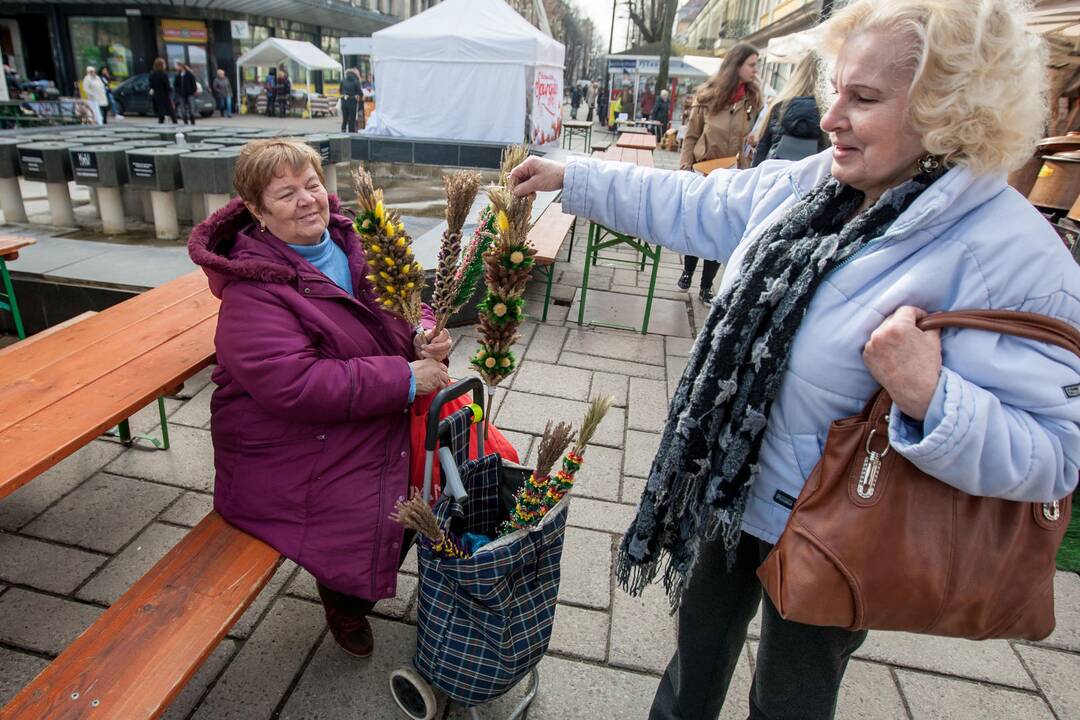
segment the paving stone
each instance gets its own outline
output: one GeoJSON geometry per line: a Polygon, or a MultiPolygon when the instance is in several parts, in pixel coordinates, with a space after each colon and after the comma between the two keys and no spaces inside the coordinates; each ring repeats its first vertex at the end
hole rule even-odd
{"type": "Polygon", "coordinates": [[[629,526],[635,515],[635,506],[580,497],[574,497],[569,509],[568,524],[572,526],[597,530],[622,535],[629,526]]]}
{"type": "MultiPolygon", "coordinates": [[[[546,323],[552,325],[558,325],[566,321],[569,313],[569,307],[565,305],[557,304],[553,302],[549,306],[548,311],[548,315],[546,323]]],[[[543,316],[543,300],[527,299],[524,310],[527,317],[537,321],[543,316]]]]}
{"type": "Polygon", "coordinates": [[[202,428],[209,428],[210,422],[210,401],[216,386],[212,384],[208,384],[196,395],[188,400],[175,412],[169,418],[170,425],[176,424],[202,428]]]}
{"type": "Polygon", "coordinates": [[[650,471],[660,443],[660,434],[640,432],[627,430],[624,454],[623,476],[646,478],[650,471]]]}
{"type": "Polygon", "coordinates": [[[315,578],[305,569],[301,568],[295,575],[285,592],[289,595],[306,599],[316,602],[321,602],[317,591],[315,578]]]}
{"type": "Polygon", "coordinates": [[[670,336],[665,338],[665,351],[667,356],[689,357],[694,341],[692,338],[688,338],[672,337],[670,336]]]}
{"type": "Polygon", "coordinates": [[[1043,700],[1037,696],[1009,689],[962,680],[930,675],[898,669],[896,673],[903,695],[907,701],[913,720],[1053,720],[1053,715],[1043,700]]]}
{"type": "Polygon", "coordinates": [[[610,620],[608,613],[580,608],[560,603],[557,608],[549,652],[604,662],[607,654],[607,644],[610,620]]]}
{"type": "Polygon", "coordinates": [[[1080,652],[1080,575],[1070,572],[1058,571],[1054,578],[1056,627],[1054,632],[1039,644],[1080,652]]]}
{"type": "Polygon", "coordinates": [[[655,380],[664,380],[666,373],[664,367],[634,362],[630,360],[619,360],[611,358],[602,358],[564,350],[559,359],[559,365],[588,369],[601,372],[648,378],[655,380]]]}
{"type": "Polygon", "coordinates": [[[204,492],[212,491],[214,478],[213,449],[209,431],[181,426],[170,428],[171,450],[167,451],[149,450],[137,447],[128,450],[107,466],[106,471],[131,477],[136,477],[204,492]]]}
{"type": "Polygon", "coordinates": [[[124,451],[123,445],[106,441],[94,440],[31,481],[0,502],[0,529],[7,530],[18,529],[100,470],[124,451]]]}
{"type": "Polygon", "coordinates": [[[638,597],[631,597],[620,588],[614,590],[609,664],[659,673],[664,671],[676,648],[676,617],[670,614],[671,607],[667,596],[661,585],[651,585],[638,597]]]}
{"type": "Polygon", "coordinates": [[[418,561],[416,544],[414,544],[410,549],[400,567],[399,572],[411,575],[418,575],[418,561]]]}
{"type": "Polygon", "coordinates": [[[60,594],[69,594],[108,559],[103,556],[24,537],[0,533],[0,579],[10,582],[60,594]]]}
{"type": "MultiPolygon", "coordinates": [[[[551,302],[560,301],[568,305],[572,300],[574,295],[577,290],[577,286],[553,283],[551,287],[551,302]]],[[[546,281],[534,281],[529,284],[525,290],[524,297],[534,299],[543,300],[547,291],[546,281]]]]}
{"type": "MultiPolygon", "coordinates": [[[[590,289],[587,297],[584,323],[591,323],[615,325],[633,329],[640,329],[644,319],[645,297],[638,294],[619,293],[590,289]]],[[[683,337],[693,337],[692,329],[688,319],[686,301],[654,297],[652,302],[648,332],[653,335],[669,335],[683,337]]],[[[580,301],[580,290],[569,310],[569,316],[576,321],[578,316],[580,301]]]]}
{"type": "Polygon", "coordinates": [[[213,495],[189,491],[184,493],[172,505],[159,516],[159,520],[187,527],[195,527],[213,508],[213,495]]]}
{"type": "MultiPolygon", "coordinates": [[[[642,273],[643,279],[632,285],[627,285],[612,283],[608,289],[613,293],[636,295],[643,297],[648,297],[648,285],[649,281],[647,273],[642,273]]],[[[662,282],[658,280],[657,285],[653,292],[653,297],[685,304],[688,294],[682,290],[666,288],[662,282]]],[[[650,322],[650,331],[654,330],[650,322]]]]}
{"type": "Polygon", "coordinates": [[[24,533],[109,553],[116,553],[179,495],[179,491],[167,486],[101,473],[90,479],[24,528],[24,533]]]}
{"type": "Polygon", "coordinates": [[[162,720],[185,720],[206,693],[207,689],[220,673],[236,652],[237,642],[227,638],[222,640],[188,683],[184,687],[162,716],[162,720]]]}
{"type": "Polygon", "coordinates": [[[589,398],[594,398],[606,395],[613,396],[615,407],[626,407],[629,382],[628,376],[604,372],[594,372],[589,398]]]}
{"type": "Polygon", "coordinates": [[[1080,655],[1019,644],[1015,647],[1034,677],[1036,683],[1060,720],[1080,720],[1080,655]]]}
{"type": "Polygon", "coordinates": [[[414,603],[418,587],[418,579],[412,575],[398,574],[395,597],[378,600],[372,611],[377,615],[399,620],[406,616],[410,607],[414,603]]]}
{"type": "Polygon", "coordinates": [[[518,453],[519,457],[523,462],[528,457],[534,444],[535,436],[523,433],[507,430],[500,427],[499,429],[518,453]]]}
{"type": "Polygon", "coordinates": [[[612,284],[627,285],[636,285],[637,282],[638,272],[630,269],[619,268],[614,271],[612,279],[612,284]]]}
{"type": "MultiPolygon", "coordinates": [[[[142,408],[129,418],[129,426],[133,434],[150,436],[160,438],[160,414],[157,402],[154,401],[142,408]]],[[[167,396],[164,400],[166,417],[169,417],[182,407],[182,401],[167,396]]],[[[146,445],[150,449],[152,445],[146,445]]]]}
{"type": "Polygon", "coordinates": [[[620,470],[622,463],[622,452],[611,448],[598,446],[586,448],[585,462],[576,475],[573,493],[577,498],[592,498],[617,502],[619,498],[620,480],[620,470]]]}
{"type": "Polygon", "coordinates": [[[0,647],[0,708],[5,705],[27,684],[42,670],[48,665],[48,661],[33,655],[18,652],[0,647]]]}
{"type": "Polygon", "coordinates": [[[180,400],[189,400],[195,396],[211,383],[213,373],[216,369],[216,365],[210,365],[197,373],[184,382],[182,389],[170,397],[173,397],[180,400]]]}
{"type": "Polygon", "coordinates": [[[186,530],[154,522],[142,532],[122,551],[111,559],[103,570],[76,593],[76,598],[111,605],[129,588],[148,571],[173,547],[187,534],[186,530]]]}
{"type": "Polygon", "coordinates": [[[628,428],[632,430],[638,430],[650,432],[662,432],[666,420],[669,400],[667,385],[663,382],[634,377],[630,379],[629,403],[628,408],[628,428]]]}
{"type": "Polygon", "coordinates": [[[564,327],[553,326],[544,324],[538,327],[531,339],[524,357],[525,365],[532,362],[556,363],[561,352],[568,330],[564,327]]]}
{"type": "Polygon", "coordinates": [[[673,356],[667,356],[667,389],[669,399],[673,397],[683,374],[688,363],[688,358],[673,356]]]}
{"type": "MultiPolygon", "coordinates": [[[[588,407],[587,403],[514,391],[510,391],[498,410],[497,423],[501,429],[522,432],[538,436],[543,434],[546,421],[579,423],[588,407]]],[[[611,408],[598,428],[591,443],[611,447],[621,447],[625,413],[623,409],[611,408]]]]}
{"type": "Polygon", "coordinates": [[[636,507],[646,486],[647,482],[646,478],[640,478],[625,476],[622,479],[620,498],[621,503],[634,505],[636,507]]]}
{"type": "Polygon", "coordinates": [[[888,667],[860,661],[851,661],[846,670],[839,695],[836,720],[908,720],[900,692],[888,667]]]}
{"type": "Polygon", "coordinates": [[[564,347],[565,351],[586,355],[657,365],[664,365],[664,345],[661,337],[630,334],[598,332],[594,330],[585,330],[571,329],[568,335],[564,347]]]}
{"type": "MultiPolygon", "coordinates": [[[[264,620],[244,645],[193,716],[193,720],[221,720],[271,717],[275,708],[285,695],[313,646],[317,643],[325,628],[322,609],[311,603],[291,598],[281,598],[275,602],[264,620]]],[[[331,702],[328,696],[323,702],[331,702]]]]}
{"type": "Polygon", "coordinates": [[[524,362],[515,373],[512,384],[514,390],[577,400],[586,400],[589,396],[589,390],[593,374],[586,370],[536,362],[524,362]]]}
{"type": "Polygon", "coordinates": [[[235,638],[246,638],[251,635],[267,607],[271,604],[288,582],[297,568],[296,564],[291,560],[285,559],[256,598],[230,630],[228,635],[235,638]]]}
{"type": "Polygon", "coordinates": [[[864,645],[854,653],[856,657],[903,666],[1026,689],[1035,689],[1033,683],[1007,642],[1003,640],[974,641],[897,632],[875,631],[870,633],[864,645]]]}
{"type": "Polygon", "coordinates": [[[0,598],[0,641],[19,647],[53,655],[58,654],[99,617],[104,611],[100,608],[19,588],[10,588],[0,598]]]}
{"type": "Polygon", "coordinates": [[[475,368],[470,364],[470,360],[475,352],[475,345],[468,342],[460,342],[454,346],[449,357],[449,362],[448,371],[451,377],[455,379],[461,379],[477,374],[475,368]]]}
{"type": "Polygon", "coordinates": [[[387,677],[392,670],[402,667],[411,667],[411,659],[415,650],[415,629],[407,624],[373,618],[371,622],[375,638],[375,651],[371,657],[362,660],[345,654],[328,633],[323,639],[280,714],[281,720],[388,720],[401,716],[389,693],[387,677]]]}
{"type": "Polygon", "coordinates": [[[568,527],[565,536],[559,597],[560,601],[597,609],[607,609],[611,603],[612,537],[606,534],[577,528],[568,527]]]}
{"type": "MultiPolygon", "coordinates": [[[[529,710],[529,717],[541,720],[627,720],[647,717],[658,683],[658,677],[631,671],[616,669],[547,655],[538,666],[541,684],[539,692],[529,710]]],[[[524,693],[524,682],[502,697],[477,709],[482,720],[502,720],[507,718],[524,693]]],[[[448,716],[452,720],[465,720],[468,716],[464,710],[455,707],[448,716]]]]}

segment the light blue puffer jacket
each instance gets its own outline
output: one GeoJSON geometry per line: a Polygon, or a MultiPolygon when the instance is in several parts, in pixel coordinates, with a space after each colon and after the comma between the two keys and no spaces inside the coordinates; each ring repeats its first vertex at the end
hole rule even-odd
{"type": "MultiPolygon", "coordinates": [[[[761,472],[744,515],[743,530],[754,536],[775,543],[786,524],[790,505],[819,459],[831,420],[858,414],[877,387],[860,355],[872,331],[902,304],[933,311],[980,308],[1011,309],[1040,313],[1080,326],[1080,269],[1052,228],[1023,197],[1007,185],[1003,175],[978,175],[956,166],[923,193],[884,235],[827,276],[817,291],[795,339],[778,397],[772,406],[760,456],[761,472]]],[[[1080,453],[1080,386],[1080,359],[1057,346],[982,331],[953,329],[942,331],[943,369],[926,419],[915,426],[893,408],[889,437],[893,448],[925,472],[971,494],[1040,502],[1063,498],[1077,487],[1080,453]]],[[[727,263],[718,298],[736,277],[748,245],[830,172],[832,148],[799,162],[769,161],[752,170],[715,172],[706,178],[692,173],[645,169],[626,164],[576,158],[567,164],[562,209],[673,250],[727,263]]]]}

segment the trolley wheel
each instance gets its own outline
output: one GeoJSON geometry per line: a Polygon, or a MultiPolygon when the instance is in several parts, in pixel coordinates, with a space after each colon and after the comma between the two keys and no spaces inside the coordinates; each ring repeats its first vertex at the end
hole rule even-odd
{"type": "Polygon", "coordinates": [[[400,668],[393,671],[390,675],[389,681],[391,693],[395,701],[404,714],[412,720],[434,720],[439,710],[439,703],[434,689],[414,670],[410,668],[400,668]]]}

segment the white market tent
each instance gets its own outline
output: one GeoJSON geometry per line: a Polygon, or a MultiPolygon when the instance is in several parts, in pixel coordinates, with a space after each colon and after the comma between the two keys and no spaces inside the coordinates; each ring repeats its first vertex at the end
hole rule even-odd
{"type": "MultiPolygon", "coordinates": [[[[503,0],[446,0],[412,18],[372,34],[379,132],[393,136],[520,143],[527,134],[527,116],[530,105],[539,105],[550,111],[550,96],[555,94],[557,108],[561,108],[564,46],[530,24],[503,0]],[[548,103],[534,101],[537,91],[548,103]]],[[[550,120],[556,133],[561,125],[560,118],[550,120]]],[[[538,109],[534,109],[530,122],[536,125],[538,109]]]]}
{"type": "Polygon", "coordinates": [[[236,62],[237,72],[236,89],[240,92],[240,67],[275,67],[287,61],[293,61],[305,70],[306,82],[311,86],[310,75],[311,71],[328,70],[342,71],[342,65],[313,44],[309,42],[272,37],[265,40],[240,57],[236,62]]]}

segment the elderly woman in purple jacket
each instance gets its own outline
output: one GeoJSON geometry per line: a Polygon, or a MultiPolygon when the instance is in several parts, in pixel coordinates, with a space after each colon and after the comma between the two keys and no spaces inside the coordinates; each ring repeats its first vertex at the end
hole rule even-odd
{"type": "MultiPolygon", "coordinates": [[[[314,574],[333,637],[348,653],[363,657],[373,652],[373,637],[366,617],[375,601],[395,595],[397,568],[404,552],[403,529],[388,519],[396,499],[407,493],[409,464],[409,405],[415,397],[437,391],[450,382],[444,364],[451,345],[446,332],[431,341],[376,305],[364,253],[349,219],[340,213],[337,197],[328,196],[318,155],[303,143],[273,138],[245,145],[236,166],[234,183],[240,196],[195,229],[188,244],[192,260],[206,271],[212,291],[221,301],[216,337],[217,366],[211,428],[215,457],[215,509],[229,522],[263,540],[314,574]]],[[[435,325],[430,311],[425,308],[425,325],[435,325]]]]}

